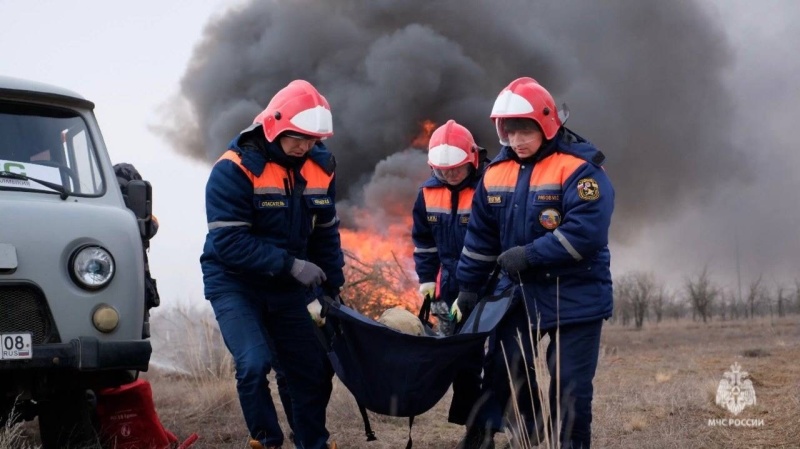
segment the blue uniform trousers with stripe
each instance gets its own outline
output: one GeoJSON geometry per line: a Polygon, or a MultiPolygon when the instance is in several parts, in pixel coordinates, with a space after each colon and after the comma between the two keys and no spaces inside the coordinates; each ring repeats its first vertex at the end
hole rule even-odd
{"type": "MultiPolygon", "coordinates": [[[[550,419],[555,422],[557,409],[561,414],[560,438],[563,448],[590,448],[592,414],[593,382],[598,360],[602,318],[593,321],[564,325],[558,328],[558,354],[556,350],[556,328],[540,330],[541,337],[548,335],[550,339],[546,351],[546,359],[551,381],[549,391],[550,419]],[[556,372],[557,364],[560,377],[559,389],[556,384],[556,372]]],[[[531,332],[533,332],[533,342],[537,341],[537,332],[535,318],[530,320],[523,301],[517,301],[498,326],[495,334],[491,340],[486,362],[482,398],[478,402],[476,425],[484,425],[494,431],[500,431],[503,426],[503,415],[510,409],[511,387],[509,380],[509,369],[513,377],[517,403],[524,418],[528,433],[533,435],[536,427],[542,427],[541,409],[533,367],[534,350],[531,346],[531,332]],[[526,379],[531,379],[530,386],[526,379]]]]}
{"type": "Polygon", "coordinates": [[[282,367],[288,386],[296,444],[303,449],[318,449],[326,447],[329,433],[325,425],[325,415],[332,388],[332,369],[313,327],[313,323],[306,308],[306,294],[302,291],[291,291],[278,294],[233,292],[216,295],[210,298],[224,341],[234,358],[239,399],[250,435],[266,446],[281,446],[284,438],[278,423],[276,410],[271,398],[267,377],[272,365],[274,352],[282,367]],[[269,309],[268,303],[281,304],[280,309],[269,309]],[[283,298],[270,298],[279,294],[283,298]]]}

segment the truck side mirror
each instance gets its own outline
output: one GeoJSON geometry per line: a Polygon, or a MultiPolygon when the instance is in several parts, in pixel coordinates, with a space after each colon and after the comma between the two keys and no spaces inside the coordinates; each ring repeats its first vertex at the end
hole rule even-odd
{"type": "Polygon", "coordinates": [[[126,206],[133,211],[137,219],[141,236],[145,239],[151,237],[152,217],[152,189],[151,185],[148,181],[140,180],[130,180],[127,185],[127,191],[126,206]]]}

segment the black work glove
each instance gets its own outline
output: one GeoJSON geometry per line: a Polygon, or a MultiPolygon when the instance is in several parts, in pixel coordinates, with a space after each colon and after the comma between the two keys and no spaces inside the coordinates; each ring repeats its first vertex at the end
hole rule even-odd
{"type": "Polygon", "coordinates": [[[327,279],[323,270],[318,266],[311,262],[299,259],[295,259],[291,268],[290,274],[301,283],[307,287],[314,287],[318,286],[327,279]]]}
{"type": "Polygon", "coordinates": [[[525,250],[525,246],[516,246],[505,251],[498,257],[497,262],[506,272],[512,275],[517,275],[521,272],[524,271],[530,267],[529,263],[526,258],[525,250]]]}
{"type": "Polygon", "coordinates": [[[474,292],[469,292],[461,291],[451,307],[450,312],[450,318],[457,323],[469,315],[476,305],[478,301],[478,294],[474,292]]]}
{"type": "Polygon", "coordinates": [[[323,298],[331,301],[332,302],[344,305],[342,298],[339,294],[333,295],[329,295],[325,294],[327,295],[323,295],[323,298]]]}
{"type": "Polygon", "coordinates": [[[340,295],[338,294],[332,296],[327,294],[324,294],[321,301],[317,301],[321,304],[321,307],[319,315],[322,319],[322,323],[324,326],[324,320],[328,312],[329,307],[331,306],[330,302],[338,304],[345,305],[340,295]]]}

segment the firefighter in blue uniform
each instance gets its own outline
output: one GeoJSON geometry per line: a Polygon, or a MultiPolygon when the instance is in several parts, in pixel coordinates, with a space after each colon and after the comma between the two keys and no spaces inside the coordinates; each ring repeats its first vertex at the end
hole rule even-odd
{"type": "Polygon", "coordinates": [[[331,371],[308,314],[318,313],[318,302],[307,305],[311,290],[318,288],[335,298],[344,282],[342,253],[335,206],[334,158],[320,141],[333,135],[331,111],[327,100],[307,81],[295,80],[276,93],[264,111],[257,116],[252,126],[238,135],[213,167],[206,188],[206,206],[208,232],[201,260],[206,296],[212,306],[225,342],[235,361],[238,394],[253,448],[279,448],[284,442],[270,395],[266,377],[271,368],[271,342],[285,374],[291,396],[295,444],[305,449],[328,448],[329,433],[325,424],[325,414],[331,391],[331,371]]]}
{"type": "MultiPolygon", "coordinates": [[[[438,318],[440,334],[452,335],[455,325],[449,317],[449,309],[457,297],[459,290],[456,280],[456,266],[462,250],[473,199],[473,193],[482,173],[486,151],[477,146],[469,130],[451,119],[433,132],[429,141],[428,162],[434,173],[421,187],[413,209],[413,236],[415,269],[419,278],[421,295],[431,301],[431,312],[438,318]]],[[[474,366],[461,371],[453,383],[454,392],[448,416],[449,422],[464,425],[480,392],[481,366],[483,355],[482,351],[475,356],[474,366]]]]}
{"type": "MultiPolygon", "coordinates": [[[[503,427],[498,418],[508,409],[512,391],[516,392],[521,411],[528,423],[535,413],[526,379],[536,380],[532,372],[525,373],[533,365],[530,332],[551,336],[546,355],[551,379],[549,402],[553,423],[559,399],[561,414],[560,440],[563,448],[589,448],[591,439],[593,380],[597,364],[602,322],[612,314],[612,289],[608,235],[614,200],[613,188],[602,166],[605,157],[592,144],[563,126],[552,95],[532,78],[519,78],[503,89],[496,100],[491,115],[503,148],[488,167],[474,194],[474,203],[463,250],[457,269],[460,293],[450,312],[458,321],[474,307],[479,289],[496,263],[519,285],[514,294],[516,301],[496,330],[496,342],[490,347],[484,377],[483,396],[475,425],[471,426],[460,446],[466,448],[492,448],[491,435],[503,427]],[[514,391],[509,383],[503,350],[510,362],[514,391]],[[518,332],[522,335],[522,351],[517,338],[518,332]]],[[[535,384],[530,386],[535,397],[538,393],[535,384]]]]}

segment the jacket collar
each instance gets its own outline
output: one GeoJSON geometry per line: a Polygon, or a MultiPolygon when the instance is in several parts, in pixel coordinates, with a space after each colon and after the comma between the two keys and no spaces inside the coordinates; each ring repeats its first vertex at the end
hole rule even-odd
{"type": "Polygon", "coordinates": [[[257,177],[261,175],[267,162],[273,162],[290,169],[299,169],[307,160],[311,159],[321,167],[329,174],[333,173],[335,166],[335,161],[332,155],[321,142],[317,143],[311,151],[302,157],[295,157],[287,156],[277,142],[271,142],[267,141],[260,126],[243,131],[231,141],[229,148],[239,154],[242,159],[242,165],[257,177]]]}

